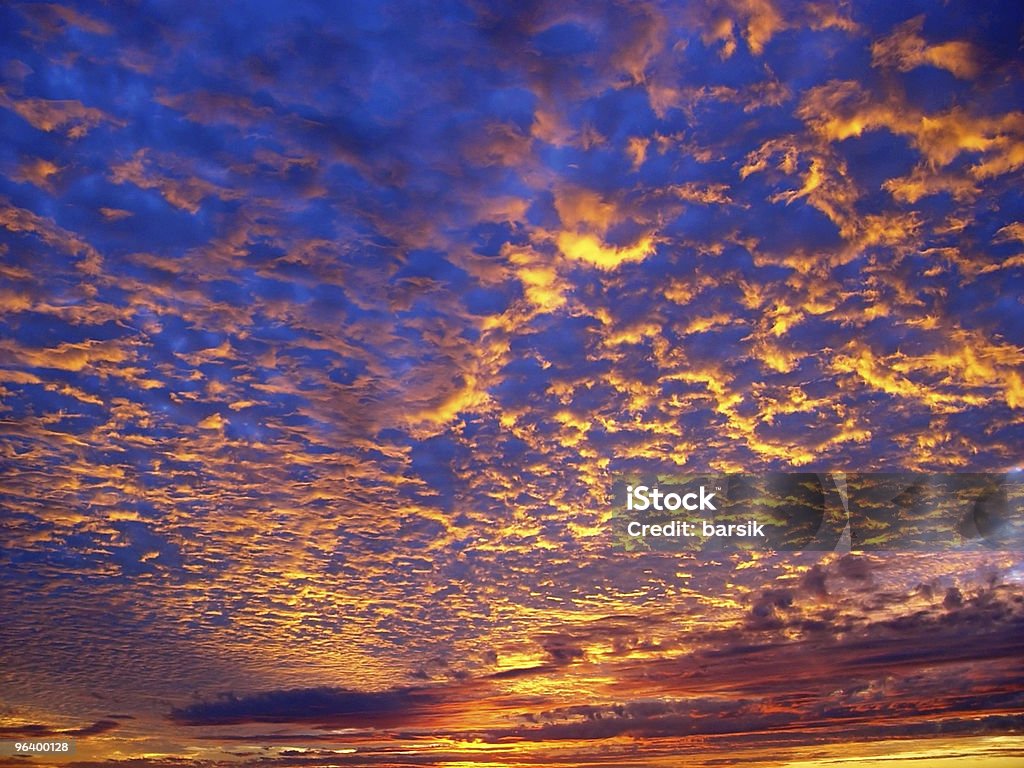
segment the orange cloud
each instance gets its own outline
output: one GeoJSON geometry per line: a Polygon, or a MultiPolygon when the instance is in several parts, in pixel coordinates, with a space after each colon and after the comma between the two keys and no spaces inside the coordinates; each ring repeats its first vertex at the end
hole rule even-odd
{"type": "Polygon", "coordinates": [[[541,312],[550,312],[558,310],[565,305],[567,286],[558,273],[552,260],[530,249],[506,247],[506,255],[510,263],[516,267],[516,275],[522,283],[526,299],[541,312]]]}
{"type": "Polygon", "coordinates": [[[1024,160],[1024,112],[1013,112],[992,116],[972,114],[962,107],[955,106],[943,112],[926,114],[904,103],[895,95],[883,100],[876,99],[858,83],[853,81],[834,81],[808,91],[796,113],[820,136],[827,141],[841,141],[872,130],[887,129],[896,134],[907,136],[933,166],[946,166],[963,153],[991,153],[971,172],[982,179],[1012,170],[1024,160]]]}
{"type": "Polygon", "coordinates": [[[72,8],[53,3],[40,3],[22,6],[18,9],[24,13],[49,37],[66,30],[66,27],[74,27],[89,33],[104,36],[108,36],[114,33],[114,28],[109,24],[101,20],[90,17],[72,8]]]}
{"type": "Polygon", "coordinates": [[[106,124],[120,127],[125,125],[124,121],[114,118],[98,108],[86,106],[77,100],[51,100],[39,98],[15,99],[0,87],[0,106],[13,111],[37,129],[47,132],[62,129],[69,138],[76,139],[83,137],[92,129],[101,124],[106,124]]]}
{"type": "Polygon", "coordinates": [[[882,185],[896,200],[913,204],[925,197],[946,192],[959,201],[971,200],[981,192],[980,187],[962,174],[943,173],[936,169],[927,165],[919,165],[907,176],[888,179],[882,185]]]}
{"type": "Polygon", "coordinates": [[[605,233],[613,226],[627,220],[628,216],[615,205],[593,191],[572,187],[564,187],[555,191],[555,207],[564,229],[555,236],[556,245],[566,258],[589,264],[603,270],[613,270],[625,263],[642,261],[654,252],[656,241],[653,234],[643,235],[628,245],[618,246],[610,244],[604,240],[605,233]]]}
{"type": "Polygon", "coordinates": [[[247,195],[243,189],[225,187],[211,182],[192,172],[188,165],[172,157],[155,155],[146,149],[139,149],[133,156],[131,160],[112,166],[110,170],[111,180],[116,184],[131,183],[143,189],[154,189],[170,204],[194,214],[198,212],[203,199],[212,195],[225,200],[238,199],[247,195]]]}
{"type": "Polygon", "coordinates": [[[626,263],[643,261],[655,251],[655,240],[651,235],[645,236],[628,246],[620,247],[606,245],[598,236],[589,233],[563,232],[557,236],[556,241],[561,252],[570,259],[589,264],[603,270],[613,270],[626,263]]]}
{"type": "Polygon", "coordinates": [[[649,139],[642,137],[636,136],[629,139],[626,146],[626,155],[630,158],[633,170],[638,170],[644,163],[646,159],[648,147],[650,143],[649,139]]]}
{"type": "Polygon", "coordinates": [[[30,183],[49,192],[53,192],[53,185],[50,179],[61,171],[61,167],[50,161],[42,158],[35,158],[20,165],[10,177],[15,180],[30,183]]]}
{"type": "Polygon", "coordinates": [[[106,219],[110,221],[116,221],[133,216],[134,214],[130,211],[107,207],[101,207],[99,210],[101,214],[106,219]]]}
{"type": "Polygon", "coordinates": [[[960,79],[971,79],[977,76],[980,69],[977,54],[970,43],[962,41],[950,41],[931,45],[921,36],[925,15],[920,15],[902,24],[891,34],[872,44],[872,62],[874,66],[894,67],[903,72],[925,65],[945,69],[960,79]]]}
{"type": "Polygon", "coordinates": [[[101,273],[102,256],[96,249],[78,235],[56,225],[53,220],[41,216],[31,211],[11,205],[6,199],[0,197],[0,225],[11,232],[32,234],[59,252],[80,256],[77,268],[83,273],[95,276],[101,273]]]}

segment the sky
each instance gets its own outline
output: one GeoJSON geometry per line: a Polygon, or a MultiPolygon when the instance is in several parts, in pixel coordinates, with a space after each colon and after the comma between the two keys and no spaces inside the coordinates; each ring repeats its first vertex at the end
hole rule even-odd
{"type": "MultiPolygon", "coordinates": [[[[4,3],[0,14],[0,739],[75,739],[72,764],[137,768],[347,766],[1011,766],[1024,761],[1024,559],[1019,551],[670,552],[620,547],[612,485],[626,476],[738,472],[1012,472],[1020,469],[1024,419],[1024,10],[1018,2],[517,2],[4,3]]],[[[44,762],[0,756],[0,767],[44,762]]]]}

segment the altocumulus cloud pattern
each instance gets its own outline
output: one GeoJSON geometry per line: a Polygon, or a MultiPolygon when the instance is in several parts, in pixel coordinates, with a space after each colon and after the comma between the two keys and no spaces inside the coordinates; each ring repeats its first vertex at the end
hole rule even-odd
{"type": "Polygon", "coordinates": [[[1022,758],[1024,615],[1020,553],[729,554],[718,559],[614,549],[609,529],[611,479],[624,473],[866,470],[1011,471],[1020,463],[1024,406],[1024,110],[1020,3],[639,2],[5,3],[0,16],[0,738],[75,738],[79,765],[303,765],[778,765],[953,757],[992,766],[1022,758]]]}

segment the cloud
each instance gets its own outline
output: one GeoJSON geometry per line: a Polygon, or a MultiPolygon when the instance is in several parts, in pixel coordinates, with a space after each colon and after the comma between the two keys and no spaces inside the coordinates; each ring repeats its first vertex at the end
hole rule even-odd
{"type": "Polygon", "coordinates": [[[15,172],[11,174],[11,178],[15,180],[30,183],[47,191],[54,192],[51,177],[56,176],[62,169],[54,163],[41,158],[36,159],[22,163],[15,172]]]}
{"type": "Polygon", "coordinates": [[[961,79],[973,79],[980,70],[977,53],[968,41],[950,41],[930,45],[921,35],[925,19],[925,15],[919,15],[901,24],[889,35],[873,43],[871,48],[873,65],[894,67],[905,72],[920,66],[928,65],[944,69],[961,79]]]}
{"type": "Polygon", "coordinates": [[[68,138],[79,139],[98,126],[105,124],[117,127],[125,125],[124,121],[113,117],[97,107],[90,107],[75,99],[59,100],[36,98],[17,98],[0,88],[0,107],[13,111],[38,130],[49,132],[62,129],[68,138]]]}
{"type": "Polygon", "coordinates": [[[113,34],[114,27],[103,21],[71,8],[54,3],[52,4],[36,4],[20,6],[17,10],[30,19],[37,30],[46,37],[52,37],[62,33],[66,34],[70,28],[101,36],[109,36],[113,34]]]}
{"type": "Polygon", "coordinates": [[[133,159],[111,166],[111,180],[116,184],[131,183],[143,189],[156,189],[167,202],[192,214],[198,213],[203,198],[214,196],[224,200],[237,199],[243,193],[212,182],[193,173],[186,164],[172,157],[161,157],[154,161],[146,149],[135,152],[133,159]]]}
{"type": "Polygon", "coordinates": [[[340,724],[362,727],[388,723],[398,724],[415,718],[417,714],[436,700],[437,694],[427,689],[406,688],[379,692],[367,692],[324,687],[261,692],[240,697],[226,694],[215,700],[200,702],[172,710],[169,717],[177,724],[189,726],[210,726],[260,722],[264,723],[309,722],[340,724]]]}
{"type": "Polygon", "coordinates": [[[655,240],[653,233],[647,233],[630,243],[618,246],[607,242],[604,238],[611,228],[632,219],[615,204],[593,191],[579,188],[567,188],[556,191],[554,205],[563,228],[555,237],[558,248],[567,258],[594,266],[602,270],[613,270],[626,263],[642,261],[654,252],[655,240]]]}
{"type": "Polygon", "coordinates": [[[90,737],[102,735],[117,729],[122,724],[115,720],[107,719],[97,721],[85,726],[70,728],[64,728],[36,723],[20,725],[8,725],[0,726],[0,734],[8,739],[79,738],[86,739],[90,737]]]}

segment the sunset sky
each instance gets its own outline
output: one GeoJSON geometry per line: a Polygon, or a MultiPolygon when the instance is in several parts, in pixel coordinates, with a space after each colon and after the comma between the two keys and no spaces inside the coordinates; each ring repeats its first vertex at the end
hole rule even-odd
{"type": "MultiPolygon", "coordinates": [[[[786,766],[808,768],[1024,765],[1024,555],[1021,551],[705,553],[623,550],[611,496],[615,481],[639,474],[878,471],[1017,472],[1024,459],[1024,7],[1018,2],[451,2],[128,2],[2,4],[0,14],[0,741],[74,738],[78,765],[135,768],[430,766],[786,766]]],[[[40,764],[7,754],[0,766],[40,764]]]]}

